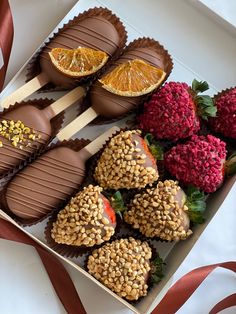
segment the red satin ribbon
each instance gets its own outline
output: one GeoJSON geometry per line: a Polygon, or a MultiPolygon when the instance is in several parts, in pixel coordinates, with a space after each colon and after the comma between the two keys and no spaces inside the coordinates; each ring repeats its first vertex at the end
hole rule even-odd
{"type": "Polygon", "coordinates": [[[64,306],[67,313],[72,314],[87,314],[82,304],[72,281],[69,275],[62,264],[61,264],[57,258],[43,248],[33,240],[20,230],[10,223],[0,218],[0,238],[18,242],[34,246],[38,253],[49,276],[53,286],[59,298],[64,306]]]}
{"type": "MultiPolygon", "coordinates": [[[[87,314],[83,306],[72,282],[67,272],[63,266],[52,254],[47,251],[25,234],[10,223],[4,220],[0,219],[0,238],[15,241],[34,246],[36,249],[47,271],[56,292],[66,310],[70,314],[87,314]]],[[[153,311],[152,314],[175,314],[191,296],[194,292],[209,274],[218,267],[221,267],[236,272],[236,262],[227,262],[200,267],[186,274],[173,285],[162,300],[153,311]]],[[[225,309],[236,305],[236,294],[232,294],[216,304],[209,314],[216,314],[225,309]]]]}
{"type": "MultiPolygon", "coordinates": [[[[221,267],[236,272],[236,262],[227,262],[205,266],[196,269],[186,274],[173,285],[162,300],[153,311],[152,314],[175,314],[191,296],[194,292],[209,274],[218,267],[221,267]]],[[[236,304],[235,293],[220,302],[211,310],[210,314],[215,314],[222,310],[232,306],[236,304]]]]}
{"type": "Polygon", "coordinates": [[[0,70],[0,92],[2,89],[7,69],[9,59],[12,45],[13,37],[13,24],[11,12],[8,0],[0,0],[0,47],[2,51],[4,63],[3,67],[0,70]]]}
{"type": "Polygon", "coordinates": [[[216,314],[225,309],[233,306],[236,306],[236,294],[233,294],[225,298],[215,305],[213,309],[208,313],[210,314],[216,314]]]}

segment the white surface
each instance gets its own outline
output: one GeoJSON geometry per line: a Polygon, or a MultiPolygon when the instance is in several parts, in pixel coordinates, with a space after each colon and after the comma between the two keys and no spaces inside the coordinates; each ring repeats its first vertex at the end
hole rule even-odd
{"type": "Polygon", "coordinates": [[[223,0],[225,1],[219,0],[200,0],[202,3],[208,7],[214,12],[236,27],[236,20],[235,16],[236,12],[236,2],[233,0],[223,0]]]}
{"type": "MultiPolygon", "coordinates": [[[[57,314],[64,313],[63,308],[57,298],[37,255],[33,249],[5,241],[0,241],[0,306],[2,314],[11,314],[15,313],[24,314],[57,314]]],[[[15,24],[18,43],[14,48],[11,60],[9,78],[15,73],[20,65],[20,60],[27,60],[30,55],[66,12],[74,1],[64,0],[53,1],[49,0],[38,1],[26,0],[11,0],[15,24]],[[26,33],[30,17],[30,25],[34,25],[29,33],[30,39],[26,41],[28,45],[22,45],[22,39],[19,34],[26,33]]],[[[176,274],[175,279],[196,267],[212,263],[236,259],[236,246],[235,242],[236,234],[235,223],[236,185],[202,236],[176,274]]],[[[236,292],[235,275],[229,272],[224,272],[219,271],[212,275],[206,283],[200,287],[194,295],[178,313],[185,314],[206,314],[213,305],[227,295],[236,292]]],[[[110,297],[105,292],[69,266],[67,266],[78,289],[88,314],[111,314],[116,313],[127,314],[131,312],[122,305],[110,297]]],[[[224,6],[229,6],[231,1],[224,1],[224,6]]],[[[226,313],[235,313],[236,309],[232,309],[226,313]]],[[[137,2],[139,6],[145,5],[141,2],[137,2]]],[[[146,5],[145,12],[149,13],[146,5]]]]}

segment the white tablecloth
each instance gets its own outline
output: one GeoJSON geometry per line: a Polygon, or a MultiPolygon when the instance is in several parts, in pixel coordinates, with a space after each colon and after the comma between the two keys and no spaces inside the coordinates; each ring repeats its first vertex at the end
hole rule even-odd
{"type": "MultiPolygon", "coordinates": [[[[33,248],[7,241],[0,240],[0,314],[59,314],[65,312],[55,293],[39,258],[33,248]]],[[[72,0],[10,0],[14,18],[15,28],[15,39],[7,77],[7,82],[12,77],[33,52],[41,42],[55,26],[76,1],[72,0]]],[[[236,260],[236,230],[235,226],[236,220],[236,184],[210,224],[175,275],[173,280],[176,280],[192,269],[203,265],[232,260],[236,260]]],[[[236,276],[229,271],[217,270],[201,286],[178,313],[185,314],[207,314],[212,306],[227,295],[236,292],[236,276]]],[[[66,266],[71,275],[80,295],[88,314],[127,314],[131,312],[86,278],[70,267],[66,266]]],[[[207,0],[203,1],[227,18],[227,12],[230,12],[230,21],[236,16],[235,5],[233,0],[220,1],[207,0]]],[[[236,308],[232,308],[223,313],[236,313],[236,308]]],[[[234,21],[236,25],[236,17],[234,21]]]]}

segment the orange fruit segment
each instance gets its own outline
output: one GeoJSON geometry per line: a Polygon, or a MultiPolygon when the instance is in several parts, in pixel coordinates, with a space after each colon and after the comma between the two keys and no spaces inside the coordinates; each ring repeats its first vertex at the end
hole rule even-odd
{"type": "Polygon", "coordinates": [[[129,96],[133,97],[147,94],[151,92],[159,86],[163,81],[166,75],[166,73],[161,69],[153,66],[143,61],[144,60],[135,59],[122,64],[118,66],[113,70],[98,81],[104,85],[102,87],[112,93],[122,96],[129,96]]]}
{"type": "Polygon", "coordinates": [[[109,57],[105,52],[88,48],[82,47],[78,47],[80,48],[75,49],[53,48],[49,53],[50,58],[53,64],[59,71],[68,76],[78,78],[76,77],[80,77],[87,76],[96,72],[104,66],[107,61],[109,57]]]}

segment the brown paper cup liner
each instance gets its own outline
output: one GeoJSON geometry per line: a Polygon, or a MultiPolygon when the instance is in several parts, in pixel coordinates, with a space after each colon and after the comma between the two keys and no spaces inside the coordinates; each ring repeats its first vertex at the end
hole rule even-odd
{"type": "MultiPolygon", "coordinates": [[[[0,189],[18,170],[27,165],[30,161],[34,160],[37,156],[41,154],[56,135],[60,129],[62,125],[64,118],[64,112],[62,112],[50,121],[51,125],[52,132],[50,138],[38,148],[33,151],[31,155],[24,160],[20,161],[18,165],[10,170],[6,170],[5,172],[0,175],[0,179],[4,178],[4,180],[0,182],[0,189]]],[[[20,107],[23,105],[32,105],[39,109],[44,109],[55,101],[52,99],[33,99],[35,100],[31,100],[20,102],[21,103],[16,103],[8,108],[2,111],[2,114],[5,114],[11,112],[20,107]]]]}
{"type": "MultiPolygon", "coordinates": [[[[122,57],[129,53],[129,52],[138,48],[148,48],[153,51],[156,52],[159,57],[160,61],[163,65],[163,69],[166,73],[166,76],[162,84],[167,80],[171,72],[173,67],[173,63],[172,58],[169,54],[167,50],[157,41],[153,39],[143,37],[145,38],[140,38],[135,40],[128,45],[124,50],[122,54],[122,57]]],[[[142,104],[150,98],[150,96],[158,89],[156,89],[151,93],[145,95],[137,97],[127,97],[115,95],[114,96],[117,101],[125,99],[133,104],[134,102],[138,105],[133,106],[134,110],[132,108],[133,113],[138,113],[142,104]]],[[[100,116],[93,121],[92,124],[105,124],[113,122],[124,118],[130,114],[130,111],[116,118],[111,118],[111,119],[104,117],[100,116]]],[[[88,108],[91,104],[90,97],[90,93],[94,91],[91,89],[82,105],[81,110],[83,111],[88,108]]],[[[119,63],[119,59],[116,61],[112,62],[109,68],[105,71],[105,75],[106,74],[112,71],[119,63]]],[[[98,90],[103,89],[103,93],[112,94],[109,92],[104,90],[101,83],[95,82],[95,86],[98,90]]]]}
{"type": "MultiPolygon", "coordinates": [[[[118,58],[122,51],[125,46],[127,38],[127,33],[124,26],[118,17],[106,8],[99,7],[95,7],[84,12],[75,17],[66,24],[55,33],[52,36],[49,40],[49,42],[57,36],[60,32],[64,31],[71,26],[77,24],[81,21],[89,17],[98,16],[104,17],[108,21],[113,24],[117,31],[119,35],[120,39],[119,43],[118,48],[114,54],[108,61],[102,69],[92,75],[79,79],[73,79],[71,82],[71,88],[79,85],[84,84],[97,79],[99,75],[105,71],[105,69],[109,67],[111,63],[114,59],[118,58]]],[[[39,60],[41,53],[43,53],[44,49],[48,44],[46,43],[37,53],[32,59],[28,65],[26,77],[26,81],[30,80],[41,72],[39,60]]],[[[57,90],[63,90],[63,87],[57,87],[52,83],[50,83],[41,89],[41,91],[47,91],[52,89],[57,90]]]]}
{"type": "MultiPolygon", "coordinates": [[[[44,234],[45,234],[45,238],[48,246],[58,253],[66,257],[70,257],[70,258],[82,256],[86,256],[91,253],[94,249],[101,247],[103,245],[94,245],[93,247],[81,246],[76,246],[56,243],[52,237],[51,236],[51,230],[53,226],[53,224],[56,220],[59,212],[58,210],[57,212],[53,213],[49,219],[46,226],[44,234]]],[[[104,242],[103,244],[113,240],[116,237],[116,233],[119,232],[120,228],[121,222],[120,218],[118,216],[116,217],[117,223],[115,230],[115,234],[111,237],[109,241],[104,242]]],[[[77,191],[77,192],[82,189],[82,188],[77,191]]]]}
{"type": "MultiPolygon", "coordinates": [[[[52,212],[50,212],[46,214],[40,218],[34,219],[25,219],[18,217],[13,213],[11,211],[7,204],[5,195],[9,184],[11,182],[8,182],[8,184],[4,186],[1,192],[0,197],[0,201],[1,209],[5,212],[11,217],[19,224],[23,226],[30,226],[42,221],[43,220],[52,214],[52,212]]],[[[82,139],[74,139],[76,140],[71,140],[67,141],[59,142],[56,144],[51,145],[51,147],[44,151],[46,152],[55,148],[64,146],[69,148],[75,151],[79,151],[89,143],[90,143],[90,140],[82,139]]],[[[68,202],[69,198],[63,202],[62,201],[56,209],[52,211],[56,211],[64,207],[67,202],[68,202]]]]}
{"type": "MultiPolygon", "coordinates": [[[[102,245],[99,247],[101,247],[107,243],[110,243],[116,240],[127,239],[125,238],[132,237],[143,242],[147,242],[150,247],[152,251],[152,257],[150,261],[152,262],[153,260],[159,256],[158,252],[156,250],[149,240],[145,239],[141,236],[129,235],[122,234],[118,236],[117,236],[113,239],[108,241],[102,245]]],[[[151,281],[151,277],[149,276],[147,283],[148,285],[147,294],[148,294],[155,284],[151,281]]],[[[143,296],[138,299],[139,300],[133,301],[127,300],[126,298],[122,298],[131,304],[135,306],[144,298],[146,297],[144,296],[143,296]]],[[[88,273],[88,266],[87,268],[88,260],[88,259],[90,255],[96,248],[92,249],[94,250],[91,250],[90,254],[87,255],[85,260],[84,263],[84,268],[88,273]]],[[[106,285],[98,280],[101,283],[105,286],[106,285]]],[[[94,278],[97,280],[95,277],[94,278]]]]}

